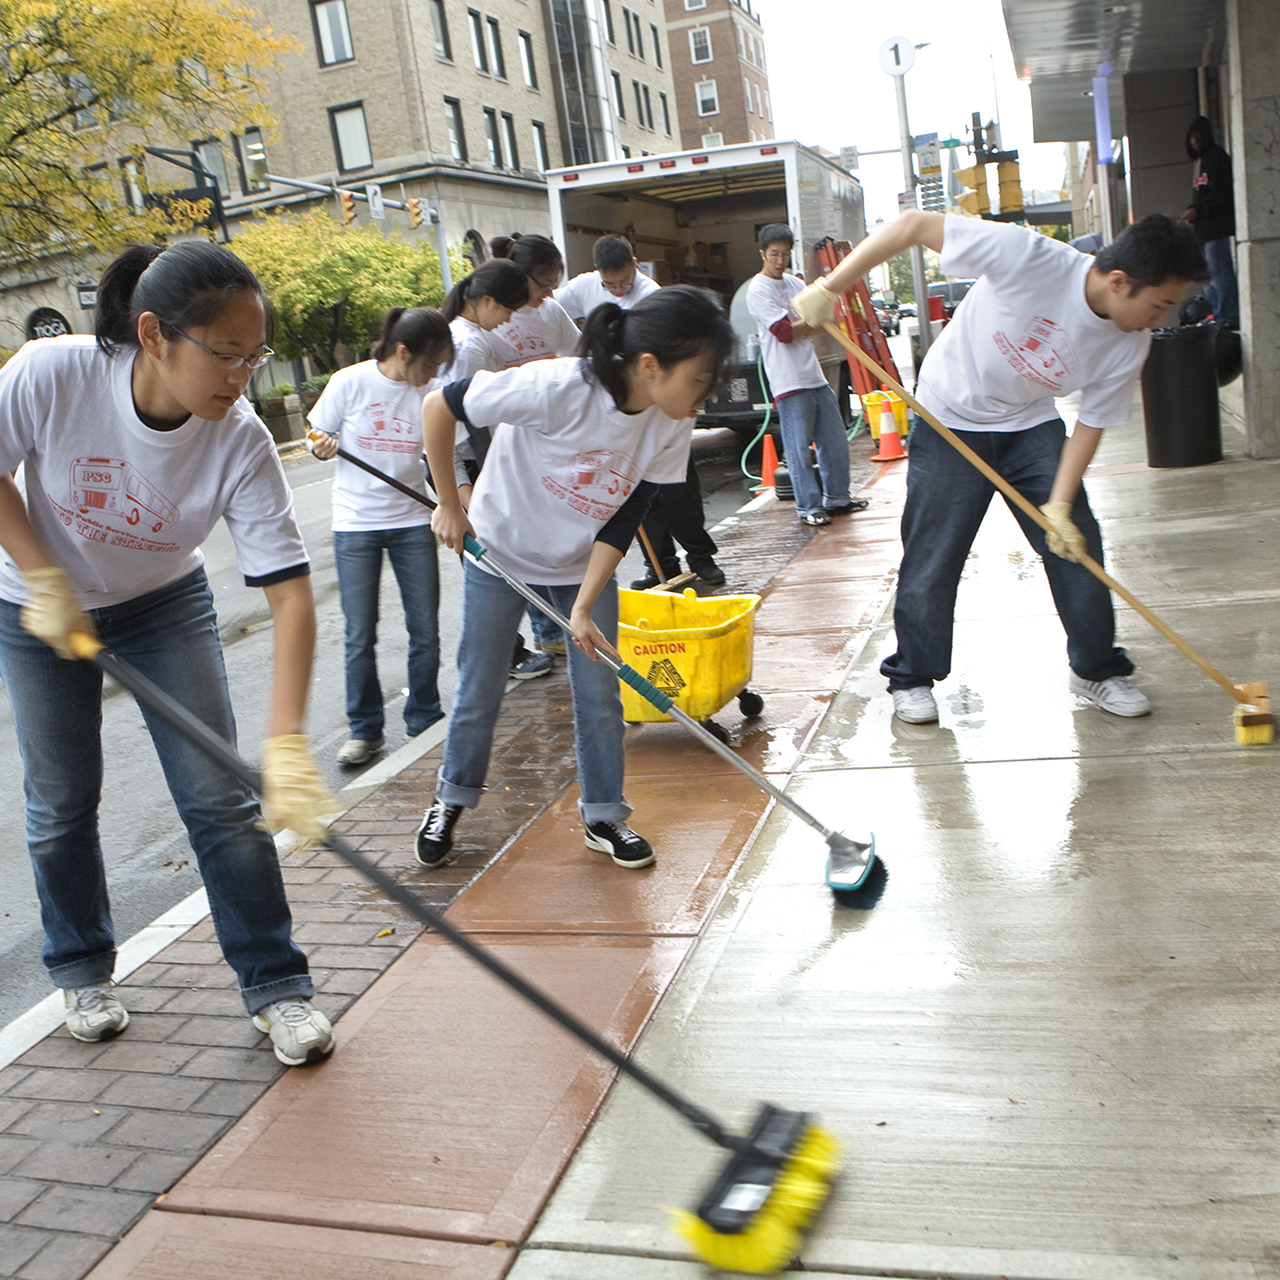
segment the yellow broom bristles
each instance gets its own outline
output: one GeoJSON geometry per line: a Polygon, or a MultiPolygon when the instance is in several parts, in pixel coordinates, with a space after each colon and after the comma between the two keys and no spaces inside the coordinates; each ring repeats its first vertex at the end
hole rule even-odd
{"type": "Polygon", "coordinates": [[[832,1182],[841,1164],[842,1144],[827,1130],[811,1124],[782,1168],[769,1195],[745,1231],[722,1235],[693,1213],[674,1211],[673,1230],[685,1238],[697,1256],[710,1265],[724,1270],[763,1275],[776,1273],[795,1255],[800,1245],[801,1232],[829,1197],[832,1182]]]}

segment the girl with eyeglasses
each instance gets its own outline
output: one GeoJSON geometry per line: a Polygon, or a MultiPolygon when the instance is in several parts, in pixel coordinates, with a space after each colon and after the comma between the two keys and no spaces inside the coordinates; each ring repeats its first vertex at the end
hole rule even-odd
{"type": "MultiPolygon", "coordinates": [[[[229,251],[202,239],[172,246],[131,246],[107,268],[98,290],[94,338],[72,335],[29,342],[0,370],[0,665],[24,764],[27,834],[46,935],[42,959],[64,995],[68,1029],[80,1041],[108,1040],[127,1028],[128,1014],[111,986],[116,953],[98,825],[103,769],[101,734],[102,675],[94,665],[73,659],[71,632],[91,633],[225,739],[235,742],[235,728],[214,607],[199,547],[220,519],[227,523],[247,585],[263,587],[273,619],[275,668],[263,764],[266,822],[314,836],[324,833],[317,815],[334,810],[302,733],[316,627],[307,554],[294,517],[292,498],[271,436],[242,396],[251,374],[268,359],[269,304],[252,272],[229,251]]],[[[291,920],[273,840],[260,825],[259,801],[248,789],[143,708],[169,788],[194,849],[224,957],[236,973],[246,1010],[286,1065],[318,1060],[333,1050],[333,1029],[315,1006],[306,957],[291,939],[291,920]]]]}

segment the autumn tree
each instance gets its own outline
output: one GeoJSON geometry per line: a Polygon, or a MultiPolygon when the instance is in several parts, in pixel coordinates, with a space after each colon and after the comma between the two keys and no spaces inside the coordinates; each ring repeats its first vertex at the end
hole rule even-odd
{"type": "MultiPolygon", "coordinates": [[[[119,161],[129,156],[140,157],[144,143],[222,133],[250,122],[265,129],[275,124],[261,102],[264,92],[255,75],[297,44],[289,37],[276,37],[253,10],[225,0],[0,0],[0,258],[21,262],[53,250],[80,252],[114,249],[119,244],[191,225],[202,210],[130,209],[124,201],[119,161]]],[[[194,181],[176,169],[173,186],[190,187],[194,181]]]]}
{"type": "MultiPolygon", "coordinates": [[[[309,357],[318,372],[330,372],[338,366],[340,346],[355,354],[368,349],[386,312],[393,306],[439,306],[445,296],[437,252],[424,241],[409,242],[394,233],[386,237],[375,223],[345,228],[321,209],[314,208],[298,217],[278,212],[251,223],[235,236],[231,248],[259,277],[278,314],[273,346],[283,358],[309,357]]],[[[451,250],[451,269],[455,279],[466,272],[460,255],[451,250]]]]}

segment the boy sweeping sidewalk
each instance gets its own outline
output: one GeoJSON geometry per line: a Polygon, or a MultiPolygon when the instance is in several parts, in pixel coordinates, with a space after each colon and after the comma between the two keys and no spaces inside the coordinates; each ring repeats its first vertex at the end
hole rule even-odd
{"type": "MultiPolygon", "coordinates": [[[[1066,632],[1071,690],[1111,714],[1133,717],[1150,713],[1150,701],[1126,679],[1135,667],[1116,644],[1114,611],[1109,591],[1077,562],[1084,551],[1102,564],[1103,542],[1081,482],[1105,428],[1123,426],[1150,341],[1150,331],[1180,302],[1191,283],[1209,279],[1205,260],[1190,228],[1161,214],[1143,218],[1092,258],[1024,227],[910,210],[850,253],[828,277],[810,284],[791,304],[806,325],[816,328],[834,315],[834,299],[873,267],[917,244],[939,251],[944,275],[979,279],[925,358],[916,391],[917,399],[1046,515],[1055,528],[1050,535],[1009,504],[1034,550],[1042,557],[1056,608],[1066,632]],[[1081,390],[1079,421],[1069,438],[1052,399],[1081,390]]],[[[950,673],[955,600],[964,564],[995,489],[991,482],[919,419],[913,427],[906,503],[902,520],[903,555],[895,606],[896,652],[882,662],[898,719],[917,725],[938,719],[932,685],[950,673]]]]}

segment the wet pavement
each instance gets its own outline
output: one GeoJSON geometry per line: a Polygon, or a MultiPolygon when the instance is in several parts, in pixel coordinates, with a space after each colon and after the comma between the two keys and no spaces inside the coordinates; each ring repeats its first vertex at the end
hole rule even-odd
{"type": "MultiPolygon", "coordinates": [[[[628,795],[661,856],[655,868],[630,873],[583,849],[574,804],[566,689],[561,674],[508,694],[489,796],[462,824],[458,865],[433,874],[415,870],[407,850],[439,758],[430,751],[351,808],[338,829],[379,862],[685,1094],[732,1123],[746,1123],[760,1100],[812,1110],[848,1145],[845,1174],[803,1247],[805,1273],[1086,1280],[1230,1280],[1280,1276],[1275,747],[1235,747],[1228,697],[1123,605],[1119,630],[1156,712],[1142,721],[1112,719],[1067,693],[1064,641],[1038,566],[1006,511],[994,511],[975,546],[958,605],[955,674],[938,688],[939,726],[896,723],[876,664],[892,647],[890,604],[905,463],[873,468],[853,444],[871,510],[811,534],[776,504],[744,516],[722,538],[729,590],[767,588],[757,622],[753,687],[766,699],[759,722],[744,722],[733,704],[718,716],[746,757],[831,827],[874,828],[890,881],[873,911],[840,908],[822,884],[824,841],[673,725],[645,724],[628,732],[628,795]]],[[[86,1047],[56,1032],[0,1074],[0,1272],[27,1278],[386,1276],[673,1280],[709,1275],[667,1230],[664,1206],[695,1203],[720,1155],[685,1124],[515,999],[436,936],[422,935],[324,850],[284,863],[300,928],[342,1043],[324,1067],[282,1072],[234,1008],[235,995],[204,923],[135,972],[124,991],[135,1020],[119,1042],[86,1047]]],[[[1277,462],[1240,461],[1173,473],[1145,468],[1140,415],[1107,438],[1088,482],[1115,575],[1234,680],[1273,679],[1280,615],[1275,556],[1277,462]]]]}

